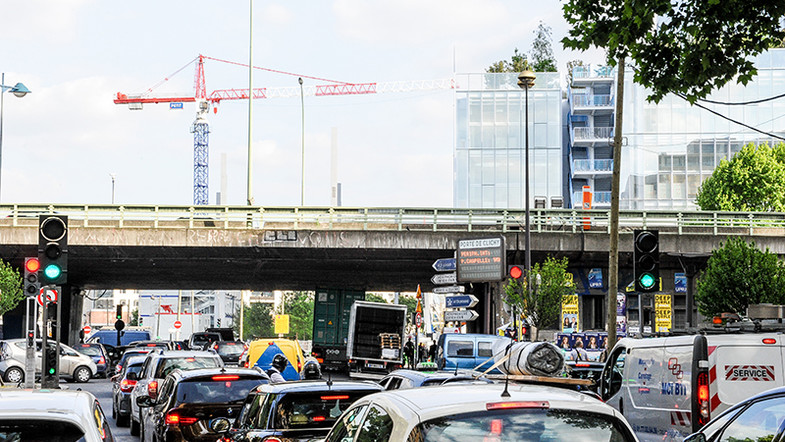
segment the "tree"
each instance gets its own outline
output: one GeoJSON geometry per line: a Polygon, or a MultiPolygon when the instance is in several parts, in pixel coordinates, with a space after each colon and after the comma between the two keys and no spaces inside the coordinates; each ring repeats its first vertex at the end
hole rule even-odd
{"type": "MultiPolygon", "coordinates": [[[[253,338],[261,338],[274,336],[274,330],[271,305],[267,303],[253,303],[245,307],[243,314],[243,334],[244,339],[253,338]]],[[[240,321],[236,320],[233,326],[235,334],[240,335],[240,321]]],[[[239,319],[241,317],[240,312],[242,306],[238,306],[234,317],[239,319]]]]}
{"type": "Polygon", "coordinates": [[[134,309],[131,313],[129,322],[129,326],[138,326],[139,324],[139,312],[138,308],[134,309]]]}
{"type": "Polygon", "coordinates": [[[282,314],[284,313],[289,315],[289,335],[294,336],[301,340],[312,340],[313,332],[314,292],[307,292],[297,291],[295,292],[285,292],[281,310],[280,306],[276,314],[282,314]]]}
{"type": "Polygon", "coordinates": [[[726,312],[745,314],[749,304],[764,303],[785,304],[785,267],[778,257],[767,249],[763,251],[757,249],[754,242],[748,243],[741,238],[730,238],[719,248],[714,250],[708,261],[706,269],[702,272],[697,281],[695,299],[699,312],[705,316],[711,316],[726,312]]]}
{"type": "Polygon", "coordinates": [[[568,87],[572,87],[573,77],[573,72],[574,68],[580,66],[584,66],[584,61],[577,59],[576,60],[572,60],[567,63],[566,67],[567,71],[566,78],[568,87]]]}
{"type": "Polygon", "coordinates": [[[635,81],[651,90],[649,100],[658,102],[669,93],[681,94],[692,103],[735,78],[739,84],[747,84],[757,72],[749,58],[781,43],[785,34],[779,22],[785,14],[785,3],[780,0],[689,0],[674,2],[668,0],[651,0],[644,2],[629,0],[567,0],[563,7],[566,20],[573,26],[563,41],[565,47],[584,50],[592,46],[608,48],[608,59],[611,63],[623,56],[629,56],[636,66],[635,81]]]}
{"type": "Polygon", "coordinates": [[[558,321],[562,304],[562,297],[575,293],[575,285],[567,269],[568,261],[566,257],[558,260],[549,256],[543,263],[535,263],[531,270],[532,278],[535,282],[532,286],[531,296],[525,279],[509,279],[504,287],[506,303],[515,307],[517,311],[526,317],[531,324],[536,327],[536,331],[534,340],[538,340],[539,329],[550,326],[558,321]]]}
{"type": "Polygon", "coordinates": [[[785,143],[779,143],[774,149],[765,144],[757,146],[751,142],[729,160],[722,160],[710,177],[703,182],[698,192],[696,202],[702,210],[723,211],[785,211],[785,164],[782,157],[785,147],[785,143]]]}
{"type": "Polygon", "coordinates": [[[388,303],[385,298],[377,294],[373,293],[367,293],[365,299],[366,301],[373,302],[388,303]]]}
{"type": "Polygon", "coordinates": [[[502,60],[491,64],[486,70],[487,73],[516,73],[521,72],[526,69],[527,58],[525,53],[519,53],[516,47],[510,61],[502,60]]]}
{"type": "Polygon", "coordinates": [[[534,72],[556,72],[557,68],[552,46],[551,28],[542,22],[540,22],[536,31],[534,31],[536,35],[532,45],[532,49],[530,53],[531,57],[531,67],[534,72]]]}
{"type": "Polygon", "coordinates": [[[406,323],[407,329],[414,326],[413,321],[413,316],[416,310],[417,303],[417,299],[413,296],[399,296],[399,304],[407,306],[407,312],[406,316],[407,320],[406,323]]]}
{"type": "Polygon", "coordinates": [[[12,267],[3,260],[0,260],[0,315],[14,309],[25,297],[21,287],[22,283],[22,279],[18,270],[12,267]]]}

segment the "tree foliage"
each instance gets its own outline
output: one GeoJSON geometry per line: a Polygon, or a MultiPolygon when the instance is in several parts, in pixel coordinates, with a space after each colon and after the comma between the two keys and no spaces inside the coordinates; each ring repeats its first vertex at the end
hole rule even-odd
{"type": "Polygon", "coordinates": [[[764,303],[785,304],[785,265],[769,250],[762,251],[756,247],[754,242],[748,243],[741,238],[729,238],[723,246],[713,251],[706,268],[698,278],[695,299],[699,312],[707,317],[726,312],[745,314],[749,304],[764,303]]]}
{"type": "Polygon", "coordinates": [[[534,72],[555,72],[557,71],[555,58],[552,45],[551,27],[546,25],[541,21],[535,31],[535,38],[532,45],[532,49],[530,53],[531,57],[531,67],[534,72]]]}
{"type": "Polygon", "coordinates": [[[568,258],[557,259],[549,257],[542,263],[535,263],[531,270],[533,284],[530,296],[527,286],[528,281],[523,278],[519,280],[509,278],[504,287],[506,303],[515,307],[517,311],[527,317],[529,322],[538,329],[534,340],[538,340],[539,329],[552,325],[558,321],[562,304],[562,297],[575,293],[575,285],[567,270],[568,258]]]}
{"type": "Polygon", "coordinates": [[[509,61],[503,60],[498,61],[490,65],[486,70],[487,73],[514,73],[521,72],[526,69],[527,63],[527,58],[525,53],[519,53],[518,48],[515,48],[514,53],[509,61]]]}
{"type": "Polygon", "coordinates": [[[366,293],[365,301],[373,302],[388,303],[386,299],[383,297],[377,294],[373,293],[366,293]]]}
{"type": "MultiPolygon", "coordinates": [[[[243,332],[242,334],[244,339],[270,337],[274,336],[274,330],[272,312],[272,308],[270,304],[266,303],[253,303],[245,307],[243,314],[243,332]]],[[[234,322],[233,327],[236,335],[240,336],[240,310],[241,306],[238,306],[234,317],[239,319],[234,322]]]]}
{"type": "Polygon", "coordinates": [[[630,57],[636,67],[634,81],[652,90],[649,100],[659,102],[668,92],[682,95],[692,103],[736,78],[737,82],[746,85],[757,72],[749,58],[781,43],[785,34],[779,23],[785,13],[785,2],[779,0],[686,0],[675,2],[668,0],[651,0],[644,2],[629,0],[566,0],[563,7],[565,19],[572,27],[562,42],[566,48],[585,50],[593,46],[608,49],[608,63],[612,65],[621,57],[630,57]]]}
{"type": "Polygon", "coordinates": [[[289,315],[289,337],[295,337],[301,340],[309,340],[313,337],[314,292],[310,292],[294,291],[296,292],[285,292],[282,305],[282,309],[279,307],[277,314],[285,314],[289,315]]]}
{"type": "Polygon", "coordinates": [[[417,301],[416,297],[412,296],[405,296],[401,295],[399,298],[399,304],[407,306],[407,312],[406,316],[407,320],[407,329],[414,327],[413,318],[415,311],[416,311],[417,301]]]}
{"type": "Polygon", "coordinates": [[[729,160],[722,160],[710,177],[703,182],[698,192],[696,201],[701,210],[724,211],[785,211],[785,144],[780,143],[772,149],[766,144],[758,146],[750,143],[729,160]]]}
{"type": "Polygon", "coordinates": [[[24,294],[22,288],[22,279],[18,270],[10,266],[7,262],[0,260],[0,315],[14,309],[24,298],[24,294]]]}

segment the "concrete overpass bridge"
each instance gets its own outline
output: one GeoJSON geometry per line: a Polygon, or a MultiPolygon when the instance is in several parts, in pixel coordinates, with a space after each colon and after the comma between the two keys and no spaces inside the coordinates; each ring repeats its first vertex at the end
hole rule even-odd
{"type": "MultiPolygon", "coordinates": [[[[521,210],[430,208],[388,208],[104,205],[0,205],[0,257],[20,268],[26,256],[37,256],[38,216],[41,212],[69,216],[68,293],[73,289],[131,288],[146,289],[191,289],[312,290],[317,287],[359,288],[368,290],[413,291],[419,283],[429,291],[433,260],[452,256],[459,239],[501,236],[505,237],[509,263],[523,263],[525,213],[521,210]]],[[[729,236],[742,236],[785,256],[785,214],[677,211],[621,211],[620,216],[620,270],[632,271],[632,230],[644,228],[660,230],[661,269],[694,272],[702,267],[711,251],[729,236]]],[[[540,209],[531,211],[532,262],[542,261],[548,255],[568,258],[575,269],[607,268],[609,241],[609,212],[602,210],[540,209]]]]}

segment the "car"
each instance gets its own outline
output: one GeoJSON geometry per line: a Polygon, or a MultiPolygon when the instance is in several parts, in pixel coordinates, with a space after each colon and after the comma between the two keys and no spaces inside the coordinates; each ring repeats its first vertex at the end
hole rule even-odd
{"type": "Polygon", "coordinates": [[[141,341],[136,341],[129,344],[129,348],[137,348],[144,347],[156,349],[172,350],[176,349],[172,341],[150,340],[143,340],[141,341]]]}
{"type": "Polygon", "coordinates": [[[122,370],[111,378],[112,382],[112,418],[115,420],[118,427],[128,426],[130,419],[131,409],[131,405],[130,401],[131,393],[135,386],[140,372],[147,355],[142,355],[132,356],[127,359],[122,370]]]}
{"type": "Polygon", "coordinates": [[[406,389],[411,388],[435,386],[456,382],[472,383],[476,382],[485,383],[490,383],[491,381],[483,377],[477,378],[470,372],[465,370],[437,371],[422,371],[407,369],[399,369],[392,372],[380,380],[379,384],[386,390],[406,389]]]}
{"type": "MultiPolygon", "coordinates": [[[[94,332],[87,338],[86,342],[91,343],[101,343],[116,346],[118,345],[117,338],[118,331],[114,329],[102,329],[94,332]]],[[[152,336],[148,330],[133,330],[125,329],[120,334],[120,346],[126,346],[133,342],[137,341],[150,340],[152,336]]]]}
{"type": "Polygon", "coordinates": [[[282,374],[286,380],[298,380],[306,357],[297,339],[272,338],[266,339],[258,339],[251,342],[247,351],[247,359],[243,358],[243,366],[251,368],[255,366],[265,371],[271,368],[271,363],[274,356],[279,353],[283,353],[289,363],[282,374]]]}
{"type": "Polygon", "coordinates": [[[152,348],[142,347],[140,348],[128,348],[124,350],[115,368],[115,373],[120,373],[123,369],[125,365],[127,360],[132,357],[139,356],[145,356],[151,352],[152,348]]]}
{"type": "Polygon", "coordinates": [[[107,377],[111,361],[107,350],[102,344],[94,343],[85,343],[83,344],[75,344],[74,349],[79,352],[91,357],[95,363],[97,368],[96,377],[100,377],[104,378],[107,377]]]}
{"type": "Polygon", "coordinates": [[[141,426],[140,433],[140,441],[165,441],[169,442],[218,440],[230,425],[230,421],[237,417],[250,391],[260,385],[269,381],[269,377],[258,370],[252,369],[223,367],[219,368],[188,370],[174,370],[163,380],[158,398],[154,399],[146,395],[139,396],[136,400],[138,406],[148,410],[141,426]]]}
{"type": "Polygon", "coordinates": [[[130,431],[132,435],[139,435],[140,423],[144,420],[147,408],[138,407],[136,398],[140,396],[148,396],[153,400],[158,400],[159,385],[169,373],[176,369],[220,368],[224,366],[223,361],[214,351],[200,351],[159,350],[148,354],[136,384],[131,393],[131,410],[130,431]]]}
{"type": "MultiPolygon", "coordinates": [[[[509,338],[503,336],[487,334],[470,334],[444,333],[439,336],[436,362],[439,369],[448,370],[457,368],[473,370],[477,367],[483,372],[493,364],[493,347],[498,341],[511,342],[509,338]]],[[[498,368],[494,368],[490,373],[495,374],[502,374],[498,368]]]]}
{"type": "Polygon", "coordinates": [[[222,340],[221,334],[216,332],[198,332],[191,335],[188,341],[188,348],[192,350],[203,350],[207,344],[218,341],[222,340]]]}
{"type": "Polygon", "coordinates": [[[603,362],[585,361],[565,361],[565,377],[576,379],[586,379],[594,381],[594,384],[588,389],[595,392],[598,392],[599,383],[605,365],[603,362]]]}
{"type": "Polygon", "coordinates": [[[0,404],[0,435],[4,441],[110,442],[114,440],[110,428],[99,403],[93,394],[85,391],[49,389],[45,390],[11,389],[3,389],[0,404]]]}
{"type": "MultiPolygon", "coordinates": [[[[0,342],[0,375],[4,381],[13,384],[18,384],[24,382],[25,376],[25,365],[27,344],[26,339],[11,339],[0,342]]],[[[97,374],[97,366],[91,357],[80,353],[68,346],[60,343],[59,372],[60,376],[68,378],[74,382],[86,383],[97,374]]],[[[36,376],[40,376],[41,362],[41,352],[42,340],[36,340],[36,360],[35,364],[36,376]]],[[[55,342],[49,341],[47,345],[54,346],[55,342]]]]}
{"type": "Polygon", "coordinates": [[[730,441],[736,440],[741,441],[749,440],[756,441],[782,441],[785,436],[785,429],[782,424],[785,419],[785,387],[777,387],[741,401],[715,417],[697,432],[690,435],[683,441],[687,442],[730,441]]]}
{"type": "Polygon", "coordinates": [[[209,345],[209,348],[213,349],[222,359],[226,365],[239,365],[240,356],[247,350],[247,347],[243,341],[216,341],[209,345]]]}
{"type": "Polygon", "coordinates": [[[269,440],[301,441],[324,437],[341,413],[355,401],[367,395],[382,391],[381,385],[368,381],[299,381],[259,386],[249,394],[240,413],[231,429],[225,434],[225,440],[244,442],[269,440]]]}
{"type": "Polygon", "coordinates": [[[455,385],[388,391],[367,396],[356,401],[336,422],[326,437],[325,442],[380,440],[393,442],[416,441],[457,441],[472,440],[495,441],[563,440],[582,441],[610,440],[619,442],[638,441],[632,429],[620,413],[595,398],[567,389],[537,384],[494,383],[479,385],[455,385]]]}

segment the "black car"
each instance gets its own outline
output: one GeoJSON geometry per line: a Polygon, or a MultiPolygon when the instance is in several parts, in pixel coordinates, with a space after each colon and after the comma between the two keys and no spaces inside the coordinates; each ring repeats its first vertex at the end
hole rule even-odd
{"type": "Polygon", "coordinates": [[[261,385],[250,393],[242,408],[241,413],[225,436],[229,440],[246,442],[268,440],[302,441],[325,437],[336,420],[353,402],[367,395],[381,391],[382,387],[375,383],[367,381],[298,381],[275,384],[261,385]]]}
{"type": "Polygon", "coordinates": [[[132,356],[127,359],[122,370],[111,378],[112,383],[112,416],[116,421],[118,427],[128,426],[131,412],[130,396],[132,391],[137,383],[137,379],[147,355],[143,354],[132,356]]]}
{"type": "Polygon", "coordinates": [[[785,436],[785,387],[778,387],[748,398],[740,402],[714,417],[697,432],[684,439],[685,442],[729,441],[783,441],[785,436]]]}
{"type": "Polygon", "coordinates": [[[230,421],[237,417],[250,391],[269,380],[268,376],[262,372],[254,369],[232,368],[212,368],[214,369],[175,370],[164,379],[156,401],[145,395],[137,397],[136,403],[140,407],[150,407],[141,425],[140,437],[141,441],[164,441],[169,442],[218,440],[230,426],[230,421]]]}
{"type": "Polygon", "coordinates": [[[205,349],[208,344],[222,340],[221,334],[214,332],[198,332],[192,334],[188,341],[188,348],[192,350],[201,350],[205,349]]]}
{"type": "Polygon", "coordinates": [[[150,348],[143,347],[141,348],[129,348],[125,350],[116,365],[114,369],[116,373],[120,373],[123,369],[125,365],[126,360],[131,357],[136,356],[145,355],[149,354],[153,350],[150,348]]]}
{"type": "Polygon", "coordinates": [[[456,382],[471,383],[477,382],[484,383],[490,383],[493,382],[484,377],[474,378],[473,372],[449,370],[431,371],[424,371],[405,369],[399,369],[392,372],[378,382],[386,390],[393,390],[442,385],[456,382]]]}
{"type": "Polygon", "coordinates": [[[210,348],[217,352],[226,365],[239,365],[239,358],[247,348],[247,345],[242,341],[217,341],[212,343],[209,347],[210,348]]]}

